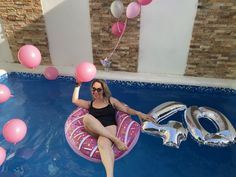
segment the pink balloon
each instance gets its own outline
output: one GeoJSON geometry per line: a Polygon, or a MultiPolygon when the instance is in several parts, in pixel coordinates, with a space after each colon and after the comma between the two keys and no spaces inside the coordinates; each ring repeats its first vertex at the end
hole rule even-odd
{"type": "Polygon", "coordinates": [[[144,5],[142,6],[147,5],[153,1],[151,0],[137,0],[139,4],[144,5]]]}
{"type": "Polygon", "coordinates": [[[134,18],[139,15],[141,9],[141,5],[139,3],[135,2],[131,2],[128,6],[126,10],[126,14],[127,18],[134,18]]]}
{"type": "Polygon", "coordinates": [[[6,123],[4,124],[3,129],[3,135],[6,140],[7,141],[11,143],[15,144],[22,140],[25,136],[27,131],[27,127],[25,123],[20,119],[12,119],[10,120],[6,123]]]}
{"type": "Polygon", "coordinates": [[[0,147],[0,167],[2,165],[6,158],[6,150],[4,148],[0,147]]]}
{"type": "Polygon", "coordinates": [[[49,80],[55,80],[58,76],[59,74],[57,68],[52,66],[48,66],[50,67],[45,68],[44,73],[45,78],[49,80]]]}
{"type": "Polygon", "coordinates": [[[2,84],[0,84],[0,103],[2,103],[6,101],[11,97],[12,97],[11,93],[9,89],[6,85],[2,84]]]}
{"type": "Polygon", "coordinates": [[[116,36],[120,37],[122,34],[122,33],[125,29],[126,28],[125,23],[121,22],[115,22],[117,23],[113,23],[112,28],[112,33],[116,36]]]}
{"type": "Polygon", "coordinates": [[[18,59],[22,65],[23,65],[28,68],[35,68],[40,64],[41,60],[41,54],[40,52],[35,46],[31,45],[25,45],[21,47],[18,52],[18,59]]]}
{"type": "Polygon", "coordinates": [[[76,71],[76,80],[80,82],[88,82],[90,81],[95,77],[96,73],[96,66],[95,68],[94,64],[87,62],[84,62],[80,63],[78,66],[77,64],[76,71]]]}

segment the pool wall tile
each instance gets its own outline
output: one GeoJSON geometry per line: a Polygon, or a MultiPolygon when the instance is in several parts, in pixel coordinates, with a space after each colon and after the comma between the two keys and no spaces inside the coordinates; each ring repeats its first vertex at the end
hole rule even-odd
{"type": "MultiPolygon", "coordinates": [[[[117,84],[118,86],[122,86],[139,88],[146,87],[159,89],[157,88],[168,89],[188,90],[188,91],[193,93],[195,92],[214,93],[223,93],[236,94],[236,90],[235,89],[227,88],[212,87],[206,86],[200,86],[186,85],[170,84],[156,83],[142,82],[130,81],[110,80],[106,80],[107,84],[117,84]]],[[[8,74],[13,78],[27,78],[31,79],[44,80],[46,79],[43,74],[30,73],[18,72],[12,72],[8,74]]],[[[71,76],[60,76],[56,79],[61,80],[67,81],[71,81],[75,82],[75,78],[71,76]]],[[[8,76],[3,76],[0,76],[0,81],[8,76]]]]}

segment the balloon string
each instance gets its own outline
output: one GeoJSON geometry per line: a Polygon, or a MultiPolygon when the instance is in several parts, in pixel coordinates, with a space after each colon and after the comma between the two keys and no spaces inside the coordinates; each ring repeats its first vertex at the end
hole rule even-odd
{"type": "Polygon", "coordinates": [[[9,160],[15,156],[16,152],[16,148],[15,144],[14,144],[10,146],[9,154],[6,158],[6,161],[9,160]]]}
{"type": "Polygon", "coordinates": [[[108,58],[107,56],[107,58],[109,61],[110,59],[114,53],[118,46],[121,40],[121,38],[122,38],[124,33],[126,29],[127,23],[128,18],[125,19],[124,28],[121,34],[121,35],[118,40],[116,44],[116,45],[113,50],[110,54],[108,58]]]}

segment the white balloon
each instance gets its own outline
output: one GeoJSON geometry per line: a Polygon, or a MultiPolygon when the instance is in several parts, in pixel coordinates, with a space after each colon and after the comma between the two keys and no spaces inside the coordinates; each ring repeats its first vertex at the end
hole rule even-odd
{"type": "Polygon", "coordinates": [[[124,6],[122,2],[123,1],[118,0],[114,0],[116,1],[113,1],[110,8],[111,10],[112,15],[116,18],[119,18],[122,14],[124,10],[124,6]]]}

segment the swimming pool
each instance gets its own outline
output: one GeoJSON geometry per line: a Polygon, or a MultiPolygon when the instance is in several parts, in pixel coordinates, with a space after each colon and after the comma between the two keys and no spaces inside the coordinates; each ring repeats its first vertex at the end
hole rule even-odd
{"type": "MultiPolygon", "coordinates": [[[[71,97],[74,86],[74,80],[70,77],[61,77],[54,81],[48,81],[41,75],[37,74],[13,73],[8,74],[8,78],[1,78],[0,81],[8,86],[14,96],[4,104],[0,104],[0,125],[1,129],[5,122],[10,119],[17,117],[23,119],[29,128],[25,139],[15,146],[6,142],[1,135],[0,140],[0,145],[7,149],[7,155],[9,159],[1,166],[0,177],[86,177],[105,176],[105,172],[102,165],[90,162],[76,155],[71,149],[67,143],[64,134],[64,125],[67,118],[72,111],[76,108],[71,102],[71,97]]],[[[223,148],[219,148],[200,145],[191,138],[189,133],[188,139],[181,144],[179,149],[172,148],[162,145],[162,139],[141,133],[139,140],[134,148],[128,155],[116,162],[115,169],[115,176],[144,177],[202,177],[206,176],[223,177],[231,177],[235,176],[236,170],[236,144],[223,148]]],[[[236,127],[236,91],[231,89],[177,85],[171,85],[108,80],[107,82],[114,96],[126,104],[143,112],[148,112],[157,105],[169,101],[178,101],[187,105],[208,106],[216,109],[222,112],[230,120],[234,127],[236,127]]],[[[84,83],[81,89],[81,97],[85,99],[90,99],[88,88],[90,84],[84,83]]],[[[180,113],[173,118],[182,121],[184,115],[180,113]]],[[[212,125],[205,125],[210,128],[212,125]]],[[[138,120],[136,116],[134,119],[138,120]]]]}

